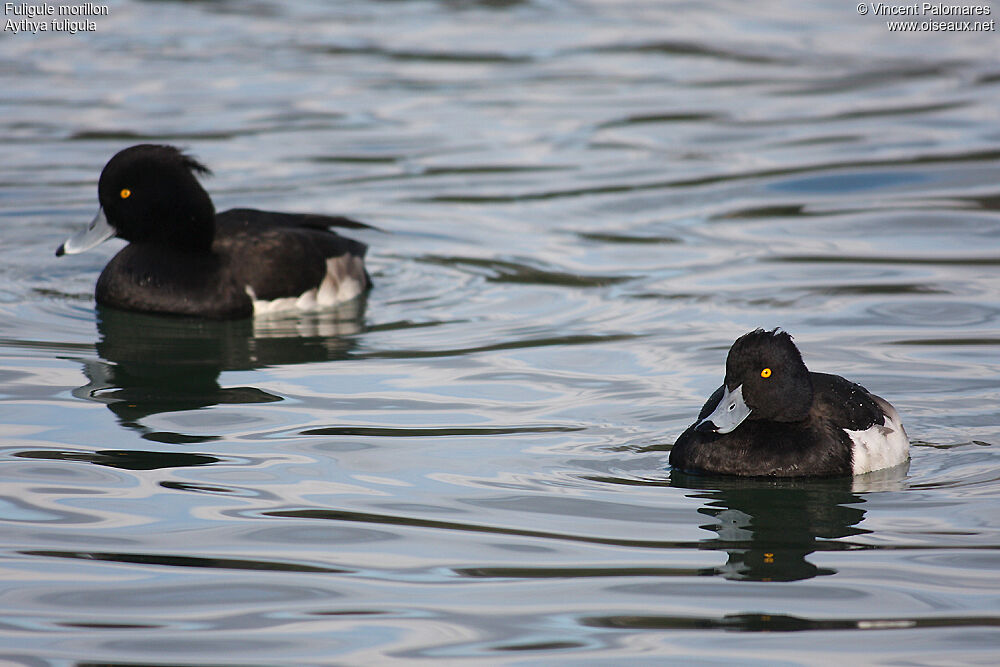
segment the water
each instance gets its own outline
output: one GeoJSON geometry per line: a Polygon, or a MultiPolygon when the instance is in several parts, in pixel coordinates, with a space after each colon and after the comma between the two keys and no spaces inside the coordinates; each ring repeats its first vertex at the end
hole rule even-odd
{"type": "Polygon", "coordinates": [[[843,3],[623,2],[603,1],[261,2],[112,2],[93,32],[4,35],[0,41],[0,422],[0,659],[21,664],[368,664],[410,659],[519,664],[583,663],[900,664],[993,663],[1000,647],[1000,190],[1000,78],[995,33],[889,34],[883,20],[843,3]],[[215,169],[206,184],[220,210],[234,206],[349,214],[379,227],[351,234],[368,243],[376,289],[356,311],[218,324],[97,311],[91,297],[96,276],[120,243],[57,261],[53,250],[96,211],[96,178],[113,152],[142,141],[179,143],[215,169]],[[915,446],[910,466],[855,480],[764,482],[672,475],[666,451],[721,380],[726,349],[737,336],[760,325],[792,331],[810,367],[856,379],[898,406],[915,446]]]}

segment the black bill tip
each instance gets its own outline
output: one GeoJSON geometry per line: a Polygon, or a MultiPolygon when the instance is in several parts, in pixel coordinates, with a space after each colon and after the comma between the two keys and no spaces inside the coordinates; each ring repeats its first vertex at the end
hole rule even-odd
{"type": "Polygon", "coordinates": [[[718,427],[715,423],[710,420],[704,420],[699,423],[695,426],[695,431],[700,432],[717,432],[718,427]]]}

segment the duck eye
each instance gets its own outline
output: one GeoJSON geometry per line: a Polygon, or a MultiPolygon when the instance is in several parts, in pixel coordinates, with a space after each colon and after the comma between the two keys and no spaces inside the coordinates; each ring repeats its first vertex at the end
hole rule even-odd
{"type": "Polygon", "coordinates": [[[130,197],[132,193],[129,189],[125,188],[120,191],[120,196],[122,199],[126,199],[130,197]]]}
{"type": "Polygon", "coordinates": [[[760,376],[763,378],[768,378],[771,376],[772,372],[773,371],[769,368],[765,368],[761,371],[760,376]]]}

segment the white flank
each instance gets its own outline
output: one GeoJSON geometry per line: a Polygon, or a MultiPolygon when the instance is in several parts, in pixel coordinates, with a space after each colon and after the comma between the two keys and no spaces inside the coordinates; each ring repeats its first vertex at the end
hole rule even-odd
{"type": "Polygon", "coordinates": [[[895,466],[904,462],[909,458],[909,441],[896,410],[887,402],[876,396],[872,396],[884,414],[885,425],[875,425],[863,431],[855,431],[844,429],[852,441],[852,460],[853,474],[858,475],[895,466]]]}
{"type": "Polygon", "coordinates": [[[296,311],[312,311],[330,308],[355,298],[361,294],[367,286],[363,261],[360,257],[347,254],[326,259],[327,269],[325,277],[318,287],[311,289],[296,297],[286,297],[270,300],[258,300],[253,289],[248,285],[245,289],[253,301],[254,315],[260,315],[296,311]]]}

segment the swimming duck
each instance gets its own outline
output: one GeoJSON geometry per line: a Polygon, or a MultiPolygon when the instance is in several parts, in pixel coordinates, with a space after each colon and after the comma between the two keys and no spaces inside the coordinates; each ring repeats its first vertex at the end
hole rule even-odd
{"type": "Polygon", "coordinates": [[[758,329],[739,337],[729,350],[724,384],[708,399],[694,423],[679,436],[670,453],[669,465],[682,471],[747,476],[773,476],[778,477],[856,475],[901,464],[909,458],[909,442],[896,409],[886,401],[840,376],[808,371],[788,332],[758,329]]]}
{"type": "Polygon", "coordinates": [[[210,173],[204,165],[171,145],[141,144],[119,151],[104,167],[98,184],[99,212],[87,229],[67,240],[56,252],[57,256],[82,252],[114,236],[130,242],[105,267],[96,283],[96,303],[124,310],[219,319],[234,319],[277,310],[325,308],[354,299],[372,286],[363,262],[367,245],[331,232],[330,226],[361,228],[368,226],[344,217],[297,213],[283,213],[240,208],[216,213],[212,201],[195,176],[210,173]]]}

